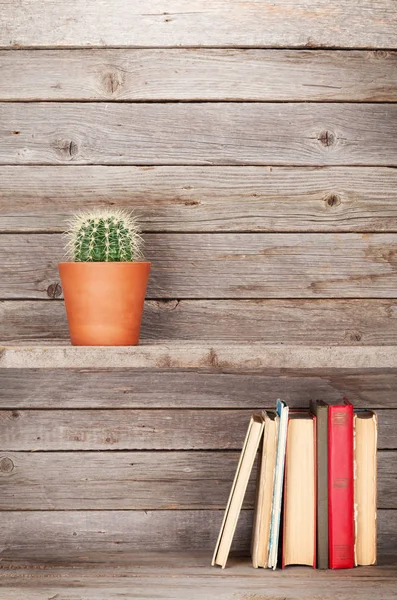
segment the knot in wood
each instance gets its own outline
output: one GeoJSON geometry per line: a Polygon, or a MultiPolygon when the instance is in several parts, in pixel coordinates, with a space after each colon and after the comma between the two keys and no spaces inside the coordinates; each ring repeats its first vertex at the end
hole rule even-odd
{"type": "Polygon", "coordinates": [[[341,203],[341,199],[339,195],[333,193],[328,195],[325,198],[325,202],[327,206],[331,208],[339,206],[341,203]]]}
{"type": "Polygon", "coordinates": [[[318,139],[323,146],[328,147],[334,145],[336,141],[336,137],[334,133],[328,130],[325,130],[319,134],[318,139]]]}
{"type": "Polygon", "coordinates": [[[62,292],[62,288],[60,284],[57,282],[49,285],[47,289],[47,294],[50,298],[54,299],[61,296],[62,292]]]}
{"type": "Polygon", "coordinates": [[[77,155],[79,150],[78,145],[74,140],[57,139],[53,145],[56,151],[63,159],[67,159],[71,160],[77,155]]]}
{"type": "Polygon", "coordinates": [[[384,50],[376,50],[372,52],[372,55],[375,60],[376,59],[381,60],[386,58],[389,56],[389,52],[384,50]]]}
{"type": "Polygon", "coordinates": [[[175,299],[173,300],[169,299],[171,300],[164,300],[154,301],[154,305],[160,310],[165,311],[171,311],[175,310],[178,306],[179,304],[179,300],[175,299]]]}
{"type": "Polygon", "coordinates": [[[346,334],[347,339],[348,339],[352,342],[360,342],[362,339],[362,333],[358,331],[347,331],[346,334]]]}
{"type": "Polygon", "coordinates": [[[14,469],[14,464],[12,460],[8,457],[4,457],[0,459],[0,472],[5,473],[9,473],[13,471],[14,469]]]}
{"type": "Polygon", "coordinates": [[[122,72],[116,69],[112,69],[105,72],[102,77],[102,84],[106,93],[112,95],[116,94],[116,93],[122,86],[124,82],[124,76],[122,72]]]}

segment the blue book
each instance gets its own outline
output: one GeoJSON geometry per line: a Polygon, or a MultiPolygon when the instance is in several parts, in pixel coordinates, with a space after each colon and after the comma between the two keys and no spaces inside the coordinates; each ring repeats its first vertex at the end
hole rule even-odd
{"type": "Polygon", "coordinates": [[[289,409],[285,402],[277,400],[276,412],[279,417],[279,434],[276,459],[275,476],[270,533],[268,567],[274,570],[277,566],[280,525],[283,488],[285,457],[287,436],[288,422],[288,417],[289,409]]]}

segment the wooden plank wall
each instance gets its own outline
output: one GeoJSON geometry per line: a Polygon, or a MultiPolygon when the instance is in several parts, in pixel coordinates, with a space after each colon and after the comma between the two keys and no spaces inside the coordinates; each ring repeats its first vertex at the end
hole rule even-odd
{"type": "MultiPolygon", "coordinates": [[[[154,262],[141,336],[146,340],[245,341],[308,345],[392,345],[397,343],[397,49],[396,8],[393,0],[286,0],[246,2],[187,0],[46,1],[44,13],[40,0],[2,1],[0,16],[0,295],[1,341],[13,343],[67,339],[67,329],[56,263],[63,259],[62,234],[67,218],[76,210],[101,206],[129,207],[141,216],[148,257],[154,262]]],[[[215,368],[203,372],[168,370],[8,370],[1,372],[0,407],[0,508],[3,512],[0,545],[3,556],[61,557],[92,551],[212,549],[249,414],[282,396],[294,406],[306,406],[311,397],[334,398],[343,393],[359,406],[377,408],[380,419],[379,452],[379,548],[386,557],[396,546],[397,373],[392,369],[299,371],[281,367],[261,373],[227,373],[215,368]]],[[[251,484],[234,549],[247,552],[253,500],[251,484]]]]}

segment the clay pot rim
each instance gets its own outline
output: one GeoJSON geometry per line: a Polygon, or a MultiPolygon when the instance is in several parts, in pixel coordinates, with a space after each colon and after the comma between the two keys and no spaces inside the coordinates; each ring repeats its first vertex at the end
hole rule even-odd
{"type": "Polygon", "coordinates": [[[151,265],[152,263],[148,261],[68,261],[64,262],[59,262],[58,265],[92,265],[90,266],[99,265],[113,265],[111,266],[118,265],[151,265]]]}

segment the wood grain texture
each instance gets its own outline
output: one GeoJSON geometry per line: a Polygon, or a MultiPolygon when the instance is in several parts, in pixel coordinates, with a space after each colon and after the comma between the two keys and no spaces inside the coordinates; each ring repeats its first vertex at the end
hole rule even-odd
{"type": "Polygon", "coordinates": [[[139,553],[128,553],[123,557],[108,553],[101,556],[86,554],[82,559],[65,562],[47,560],[44,564],[34,560],[8,561],[0,574],[3,592],[8,600],[42,600],[119,600],[123,598],[146,600],[149,592],[155,600],[232,600],[241,599],[304,600],[308,597],[325,600],[334,600],[336,587],[340,598],[370,600],[375,597],[384,600],[395,600],[396,564],[392,557],[382,556],[382,565],[333,572],[309,570],[303,567],[295,567],[287,571],[264,571],[260,569],[253,569],[249,558],[238,557],[229,559],[227,571],[210,567],[207,553],[152,553],[139,553]],[[266,586],[266,597],[262,594],[266,586]]]}
{"type": "MultiPolygon", "coordinates": [[[[21,511],[3,513],[1,536],[2,561],[9,560],[33,559],[40,562],[45,561],[82,560],[86,554],[101,557],[108,552],[124,556],[129,552],[136,552],[142,555],[144,547],[145,552],[184,552],[187,562],[189,555],[196,551],[207,552],[206,563],[209,567],[212,553],[223,517],[223,511],[215,510],[192,510],[176,511],[21,511]]],[[[382,563],[387,556],[395,556],[397,521],[397,510],[378,510],[378,552],[382,563]]],[[[233,552],[248,555],[251,539],[252,510],[243,510],[240,515],[232,548],[233,552]]],[[[345,573],[353,577],[360,576],[360,569],[345,573]]],[[[262,575],[260,579],[263,593],[264,571],[259,571],[262,575]]],[[[296,570],[292,569],[293,578],[296,583],[296,570]]],[[[185,557],[175,563],[183,565],[185,557]]],[[[153,573],[154,565],[153,560],[149,564],[153,573]]],[[[212,574],[221,573],[221,570],[214,570],[212,574]]],[[[234,572],[229,570],[226,572],[229,576],[234,572]]]]}
{"type": "Polygon", "coordinates": [[[397,104],[311,103],[137,103],[19,103],[0,103],[1,126],[0,135],[0,164],[49,164],[222,165],[353,165],[392,166],[397,164],[397,139],[394,133],[397,122],[397,104]]]}
{"type": "MultiPolygon", "coordinates": [[[[147,293],[147,299],[252,298],[395,298],[397,282],[397,234],[246,234],[148,234],[144,235],[146,259],[153,263],[147,293]]],[[[47,299],[61,294],[57,264],[65,258],[64,241],[60,234],[1,234],[0,239],[0,299],[47,299]]]]}
{"type": "Polygon", "coordinates": [[[87,50],[0,51],[1,76],[0,83],[0,100],[220,100],[293,101],[397,101],[397,81],[395,75],[397,67],[397,53],[381,51],[248,50],[180,49],[122,50],[118,49],[87,50]]]}
{"type": "MultiPolygon", "coordinates": [[[[228,452],[64,452],[7,453],[2,452],[0,456],[0,510],[130,510],[225,509],[240,453],[228,452]]],[[[397,509],[397,452],[381,451],[378,457],[378,508],[397,509]]],[[[253,508],[255,500],[256,469],[254,468],[244,501],[244,508],[253,508]]]]}
{"type": "MultiPolygon", "coordinates": [[[[240,340],[272,344],[276,341],[280,344],[327,345],[393,345],[397,343],[397,302],[393,300],[289,300],[154,300],[145,302],[141,335],[141,342],[183,340],[192,341],[235,342],[240,340]]],[[[50,341],[60,344],[70,341],[64,302],[30,301],[15,301],[0,301],[0,326],[2,343],[46,343],[50,341]]]]}
{"type": "MultiPolygon", "coordinates": [[[[222,519],[222,511],[215,510],[209,511],[188,511],[24,511],[6,512],[1,534],[2,558],[29,558],[44,559],[50,556],[54,559],[66,559],[78,555],[83,556],[86,552],[103,554],[108,551],[124,552],[135,551],[142,552],[143,546],[147,552],[166,551],[186,551],[209,550],[213,548],[222,519]]],[[[248,547],[247,543],[251,535],[252,511],[242,511],[235,537],[235,547],[242,552],[248,547]]]]}
{"type": "MultiPolygon", "coordinates": [[[[70,569],[61,569],[58,575],[48,577],[48,573],[31,572],[9,573],[2,579],[4,592],[8,600],[25,600],[27,593],[30,600],[39,600],[56,598],[56,600],[118,600],[122,598],[130,598],[136,600],[147,600],[148,592],[158,600],[206,600],[210,599],[229,600],[252,598],[279,600],[303,600],[308,597],[332,600],[335,596],[329,591],[331,587],[336,587],[340,596],[355,600],[369,600],[375,596],[384,600],[395,600],[396,577],[390,575],[393,566],[360,567],[360,577],[342,577],[338,574],[332,577],[333,583],[330,587],[326,571],[318,577],[303,567],[297,581],[285,577],[284,572],[279,571],[266,573],[266,596],[263,596],[264,576],[256,569],[254,575],[250,561],[246,559],[237,559],[229,561],[232,571],[211,573],[207,555],[195,561],[202,569],[184,569],[183,574],[174,565],[185,560],[185,556],[168,556],[169,566],[165,576],[152,568],[152,572],[142,574],[139,567],[128,574],[121,572],[117,565],[103,572],[98,568],[89,567],[85,569],[80,566],[74,571],[70,569]],[[236,566],[241,568],[236,574],[236,566]]],[[[152,555],[151,560],[157,564],[157,555],[152,555]]],[[[293,569],[293,574],[296,580],[297,570],[293,569]]]]}
{"type": "Polygon", "coordinates": [[[242,46],[261,47],[266,46],[283,47],[372,47],[391,48],[397,46],[396,22],[396,8],[393,0],[362,0],[359,12],[354,3],[344,0],[314,0],[309,3],[303,1],[281,0],[270,3],[264,0],[254,2],[219,0],[209,3],[204,0],[133,0],[127,3],[120,0],[105,0],[99,4],[93,0],[82,3],[77,0],[70,0],[64,7],[54,0],[47,1],[44,15],[40,0],[23,0],[17,3],[12,0],[3,0],[0,27],[0,46],[7,48],[18,47],[125,46],[129,47],[172,46],[242,46]]]}
{"type": "Polygon", "coordinates": [[[326,167],[322,168],[298,167],[174,167],[92,166],[26,166],[13,166],[0,166],[0,231],[57,232],[64,231],[67,220],[83,206],[88,209],[116,206],[136,211],[145,232],[220,232],[224,231],[303,232],[397,232],[397,172],[395,168],[373,167],[326,167]]]}
{"type": "MultiPolygon", "coordinates": [[[[247,427],[252,410],[212,409],[137,410],[133,409],[107,410],[103,409],[95,410],[88,409],[78,410],[22,410],[0,411],[0,446],[3,451],[78,450],[241,450],[247,427]]],[[[378,411],[379,435],[378,445],[380,449],[397,449],[397,410],[384,409],[378,411]]],[[[301,404],[306,408],[309,403],[308,399],[301,404]]],[[[270,408],[274,408],[275,399],[270,403],[270,408]]]]}
{"type": "Polygon", "coordinates": [[[301,369],[305,370],[318,369],[382,369],[397,369],[397,346],[316,346],[260,344],[255,342],[247,343],[221,343],[172,341],[152,344],[148,343],[130,347],[93,347],[75,346],[41,342],[27,346],[15,344],[0,347],[0,369],[102,369],[125,368],[146,370],[159,369],[183,370],[188,369],[222,372],[262,372],[266,369],[301,369]]]}
{"type": "MultiPolygon", "coordinates": [[[[187,552],[183,555],[179,552],[171,551],[163,553],[147,551],[138,553],[134,551],[119,552],[115,550],[101,553],[89,551],[83,556],[72,556],[66,561],[59,559],[52,560],[51,556],[43,556],[41,560],[36,562],[33,557],[20,557],[12,558],[3,555],[0,565],[0,573],[1,581],[16,579],[19,571],[22,580],[28,579],[30,574],[33,579],[35,571],[39,579],[40,573],[46,577],[57,577],[62,574],[66,576],[73,572],[80,573],[89,578],[89,572],[93,569],[97,570],[101,577],[111,573],[116,567],[119,571],[120,576],[129,576],[152,572],[154,561],[160,577],[164,575],[173,577],[183,575],[190,575],[203,573],[203,567],[208,569],[208,576],[218,577],[225,573],[229,577],[244,575],[248,577],[257,577],[263,581],[264,577],[273,575],[288,580],[325,576],[329,582],[330,573],[310,569],[303,566],[299,566],[283,571],[279,569],[275,572],[252,569],[249,557],[234,551],[231,552],[227,567],[233,567],[233,571],[209,568],[207,551],[203,550],[199,551],[194,550],[187,552]],[[166,573],[172,571],[172,575],[166,573]]],[[[381,564],[365,567],[359,569],[337,570],[333,572],[335,579],[354,579],[358,585],[361,578],[367,579],[375,574],[391,580],[396,580],[395,568],[397,557],[383,556],[381,564]]]]}
{"type": "Polygon", "coordinates": [[[397,369],[290,369],[283,367],[278,369],[265,369],[258,373],[247,372],[221,373],[216,370],[188,371],[169,370],[145,371],[126,369],[0,369],[0,409],[35,408],[63,409],[68,408],[134,408],[139,409],[202,408],[241,408],[259,410],[265,406],[272,406],[276,397],[283,397],[292,408],[307,407],[311,398],[322,398],[330,401],[345,395],[357,408],[397,408],[397,369]]]}

